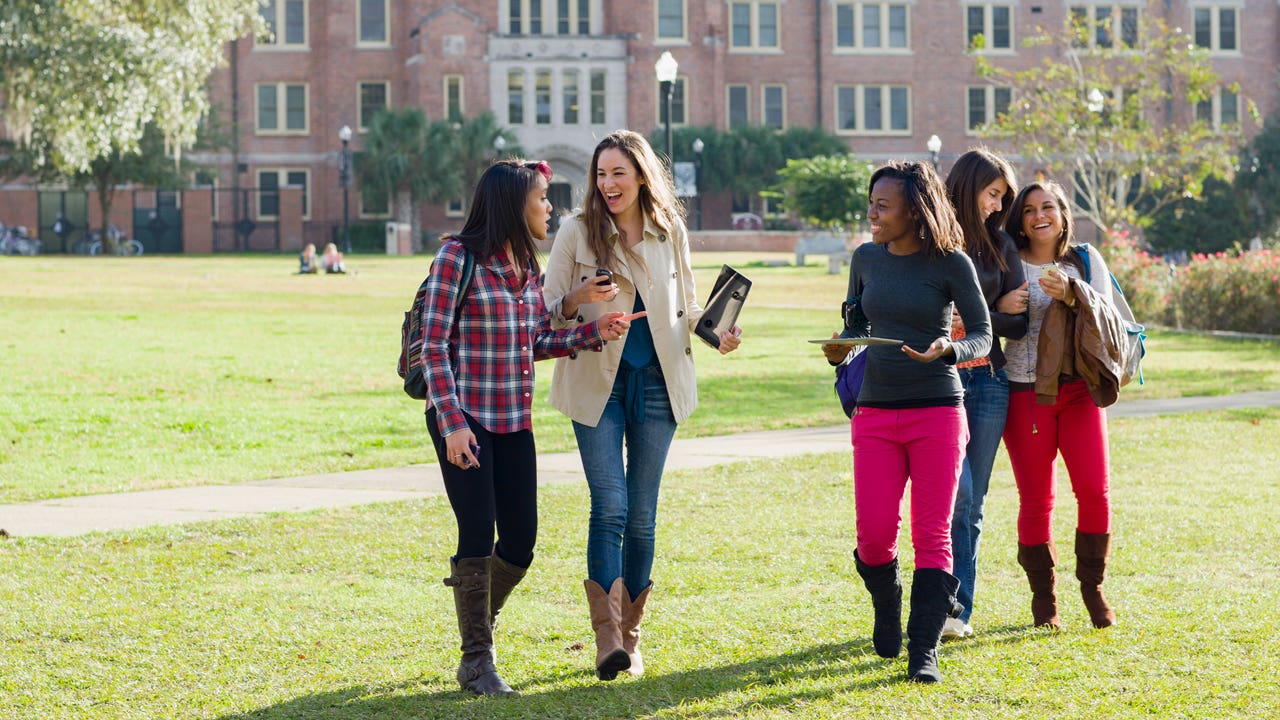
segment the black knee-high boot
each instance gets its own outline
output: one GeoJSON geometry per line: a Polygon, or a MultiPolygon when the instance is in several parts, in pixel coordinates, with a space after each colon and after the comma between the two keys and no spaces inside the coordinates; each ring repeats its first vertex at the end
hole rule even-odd
{"type": "Polygon", "coordinates": [[[880,566],[870,566],[861,561],[855,549],[855,566],[872,598],[875,615],[872,640],[877,654],[886,658],[896,657],[901,652],[902,638],[901,612],[902,608],[902,589],[897,558],[880,566]]]}
{"type": "Polygon", "coordinates": [[[908,667],[908,680],[925,683],[936,683],[942,680],[938,662],[937,650],[946,618],[958,615],[959,606],[954,599],[960,583],[957,578],[942,569],[918,569],[914,572],[907,629],[909,662],[908,667]]]}

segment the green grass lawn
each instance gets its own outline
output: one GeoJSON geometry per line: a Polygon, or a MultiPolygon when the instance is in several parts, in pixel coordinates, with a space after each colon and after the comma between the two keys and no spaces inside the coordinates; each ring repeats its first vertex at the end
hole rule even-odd
{"type": "MultiPolygon", "coordinates": [[[[0,376],[8,380],[0,401],[0,504],[72,495],[242,481],[435,461],[423,426],[421,405],[402,394],[394,368],[401,321],[429,259],[356,256],[346,276],[296,276],[293,257],[0,258],[0,376]]],[[[732,263],[755,281],[743,318],[744,342],[740,351],[724,357],[695,341],[702,409],[681,426],[684,437],[739,431],[834,424],[844,421],[831,388],[832,373],[810,338],[827,337],[836,327],[847,278],[825,274],[825,266],[769,267],[763,261],[789,258],[787,254],[701,253],[694,256],[701,297],[705,297],[722,262],[732,263]]],[[[1280,343],[1227,340],[1153,332],[1144,386],[1124,389],[1123,400],[1280,388],[1280,343]]],[[[541,450],[570,451],[574,443],[569,422],[545,402],[552,365],[543,363],[533,419],[541,450]]]]}
{"type": "MultiPolygon", "coordinates": [[[[837,453],[668,474],[661,508],[655,582],[643,643],[648,672],[643,679],[598,683],[591,672],[594,650],[581,583],[588,502],[584,486],[549,487],[541,493],[541,534],[536,564],[503,613],[497,637],[503,675],[524,694],[519,700],[464,697],[452,680],[458,644],[450,591],[442,585],[455,527],[445,498],[57,540],[9,539],[0,548],[0,717],[28,719],[211,718],[230,720],[445,718],[1271,718],[1280,713],[1275,638],[1280,636],[1280,569],[1274,530],[1280,523],[1280,409],[1112,421],[1115,547],[1106,588],[1120,619],[1114,628],[1093,631],[1080,602],[1069,549],[1063,553],[1060,592],[1064,631],[1054,633],[1030,629],[1029,592],[1015,560],[1016,496],[1003,452],[998,460],[989,501],[973,640],[943,646],[944,685],[927,687],[904,683],[905,659],[880,660],[870,648],[871,606],[852,567],[853,513],[848,454],[837,453]]],[[[1068,549],[1076,512],[1064,479],[1055,530],[1068,549]]]]}

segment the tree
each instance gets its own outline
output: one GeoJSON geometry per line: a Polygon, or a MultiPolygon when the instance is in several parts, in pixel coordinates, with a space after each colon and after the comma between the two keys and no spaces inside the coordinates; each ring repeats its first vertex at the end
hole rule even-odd
{"type": "Polygon", "coordinates": [[[869,163],[858,161],[850,153],[789,160],[784,168],[778,171],[780,182],[778,188],[784,197],[783,206],[811,225],[843,232],[863,218],[867,205],[867,186],[874,169],[869,163]]]}
{"type": "Polygon", "coordinates": [[[397,221],[410,225],[415,250],[421,240],[419,203],[442,203],[457,196],[460,191],[459,171],[454,150],[454,129],[448,121],[429,122],[421,109],[414,107],[381,110],[373,116],[365,141],[365,149],[355,155],[355,168],[362,186],[371,193],[391,199],[397,221]]]}
{"type": "Polygon", "coordinates": [[[495,140],[501,136],[504,146],[502,156],[521,156],[524,151],[517,143],[514,133],[498,125],[492,113],[487,111],[472,118],[450,118],[453,135],[453,140],[450,146],[455,158],[465,210],[470,208],[471,192],[478,182],[481,175],[498,154],[494,147],[495,140]]]}
{"type": "Polygon", "coordinates": [[[267,32],[255,0],[9,0],[0,16],[0,103],[6,125],[22,146],[33,148],[32,161],[67,174],[90,171],[92,160],[118,152],[124,155],[136,152],[148,125],[159,129],[164,145],[174,153],[195,143],[199,122],[208,109],[206,81],[210,71],[223,60],[226,43],[249,32],[267,32]]]}
{"type": "Polygon", "coordinates": [[[1146,224],[1151,216],[1179,198],[1199,195],[1208,176],[1230,177],[1240,136],[1238,127],[1216,131],[1208,120],[1193,117],[1193,109],[1222,85],[1205,50],[1179,29],[1171,29],[1151,10],[1129,37],[1112,38],[1110,25],[1095,25],[1078,20],[1069,21],[1063,34],[1041,30],[1026,43],[1050,49],[1040,64],[1019,72],[995,66],[986,55],[975,55],[979,72],[996,86],[1013,86],[1015,99],[1008,111],[985,128],[985,136],[1013,140],[1045,172],[1069,182],[1074,192],[1075,213],[1101,227],[1116,228],[1126,224],[1146,224]]]}

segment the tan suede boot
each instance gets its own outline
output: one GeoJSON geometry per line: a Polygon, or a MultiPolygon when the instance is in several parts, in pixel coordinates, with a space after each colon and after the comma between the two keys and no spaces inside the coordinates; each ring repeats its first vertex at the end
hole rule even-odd
{"type": "Polygon", "coordinates": [[[633,601],[625,587],[622,596],[622,610],[620,627],[622,634],[623,647],[630,659],[630,667],[625,671],[633,677],[639,677],[644,673],[643,659],[638,647],[640,636],[640,626],[645,613],[645,607],[654,583],[650,582],[641,594],[633,601]]]}
{"type": "Polygon", "coordinates": [[[621,627],[622,601],[627,592],[622,579],[616,578],[607,594],[599,584],[591,580],[584,581],[590,614],[597,648],[596,663],[597,675],[599,679],[607,681],[615,679],[618,673],[629,668],[631,659],[623,646],[621,627]]]}

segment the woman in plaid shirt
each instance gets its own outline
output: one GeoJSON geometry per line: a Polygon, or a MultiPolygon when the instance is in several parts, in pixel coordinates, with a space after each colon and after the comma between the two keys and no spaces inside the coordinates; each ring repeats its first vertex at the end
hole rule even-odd
{"type": "Polygon", "coordinates": [[[459,538],[446,585],[453,587],[463,655],[456,679],[464,690],[483,695],[516,695],[495,671],[492,630],[497,614],[532,562],[537,527],[535,446],[530,426],[534,360],[564,356],[576,350],[600,349],[605,341],[622,339],[633,317],[618,311],[601,316],[595,323],[553,331],[543,297],[535,242],[546,238],[552,208],[546,197],[551,170],[545,163],[502,160],[489,167],[479,181],[463,231],[446,238],[430,269],[424,312],[424,373],[428,388],[426,422],[442,471],[444,485],[458,524],[459,538]],[[463,270],[471,261],[470,279],[463,270]]]}

